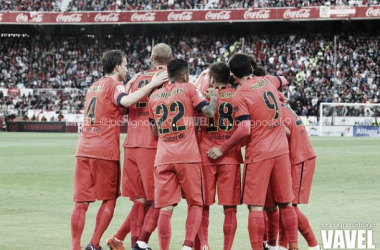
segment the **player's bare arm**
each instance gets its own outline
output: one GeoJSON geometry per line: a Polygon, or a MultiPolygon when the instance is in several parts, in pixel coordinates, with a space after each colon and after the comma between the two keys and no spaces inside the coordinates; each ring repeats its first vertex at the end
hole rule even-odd
{"type": "Polygon", "coordinates": [[[168,77],[167,72],[161,72],[159,73],[154,75],[150,84],[145,85],[144,87],[133,93],[123,97],[122,98],[119,104],[127,108],[138,102],[139,100],[145,96],[153,89],[159,86],[165,82],[168,81],[168,77]]]}
{"type": "Polygon", "coordinates": [[[197,78],[194,83],[195,87],[196,86],[199,90],[201,86],[200,87],[200,82],[202,82],[204,78],[208,73],[209,70],[207,69],[203,71],[202,72],[197,78]]]}
{"type": "Polygon", "coordinates": [[[210,118],[212,118],[216,115],[215,114],[217,103],[218,91],[217,89],[209,88],[205,93],[206,97],[210,99],[210,104],[202,108],[202,110],[201,110],[204,115],[210,118]]]}
{"type": "Polygon", "coordinates": [[[155,123],[154,121],[152,124],[152,130],[155,137],[158,137],[158,129],[156,124],[155,123]]]}

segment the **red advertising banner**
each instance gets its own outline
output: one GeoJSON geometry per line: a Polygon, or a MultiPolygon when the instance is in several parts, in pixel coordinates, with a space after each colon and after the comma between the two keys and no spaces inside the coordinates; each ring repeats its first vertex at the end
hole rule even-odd
{"type": "Polygon", "coordinates": [[[0,24],[53,24],[57,25],[74,24],[121,24],[148,23],[152,24],[157,23],[181,23],[204,22],[243,22],[266,21],[285,21],[290,20],[295,21],[345,19],[380,19],[380,7],[351,7],[347,6],[341,7],[323,7],[288,8],[246,9],[214,10],[150,11],[110,12],[78,12],[62,13],[40,12],[0,12],[0,24]]]}

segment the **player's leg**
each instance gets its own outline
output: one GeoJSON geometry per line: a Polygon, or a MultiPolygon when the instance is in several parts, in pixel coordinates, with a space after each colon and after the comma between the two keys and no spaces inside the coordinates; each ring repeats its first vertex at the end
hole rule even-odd
{"type": "Polygon", "coordinates": [[[130,231],[130,226],[131,212],[129,212],[126,218],[121,226],[114,236],[107,239],[106,242],[108,246],[111,250],[121,250],[124,248],[123,243],[124,240],[127,235],[130,231]]]}
{"type": "Polygon", "coordinates": [[[241,193],[241,181],[240,164],[233,164],[231,165],[221,165],[217,166],[217,179],[218,201],[218,205],[223,205],[225,218],[224,219],[223,229],[224,235],[224,250],[230,250],[232,247],[237,227],[237,220],[236,216],[237,210],[237,205],[240,205],[241,193]]]}
{"type": "Polygon", "coordinates": [[[174,207],[175,206],[167,206],[160,209],[158,223],[158,233],[160,250],[169,250],[170,243],[171,237],[171,218],[173,213],[174,207]]]}
{"type": "Polygon", "coordinates": [[[142,227],[137,241],[133,248],[137,250],[142,249],[148,248],[148,242],[151,235],[157,226],[159,215],[159,209],[155,209],[152,205],[154,197],[154,188],[155,190],[154,181],[154,173],[153,175],[154,167],[154,162],[156,153],[156,149],[150,149],[140,148],[138,151],[138,163],[141,179],[143,186],[146,199],[147,200],[146,207],[148,207],[148,211],[144,219],[142,227]]]}
{"type": "Polygon", "coordinates": [[[264,206],[264,211],[263,216],[264,214],[264,219],[265,231],[263,239],[263,249],[266,249],[267,243],[268,226],[268,219],[267,215],[265,211],[265,207],[264,206]]]}
{"type": "Polygon", "coordinates": [[[298,229],[306,241],[309,247],[309,249],[317,250],[321,249],[320,248],[317,241],[313,231],[307,218],[300,210],[297,205],[294,205],[294,208],[296,212],[298,220],[298,229]]]}
{"type": "Polygon", "coordinates": [[[84,202],[76,202],[71,216],[71,233],[72,237],[71,246],[71,250],[81,250],[81,235],[82,235],[85,224],[85,217],[89,204],[90,203],[84,202]]]}
{"type": "Polygon", "coordinates": [[[119,162],[115,161],[102,160],[98,159],[91,159],[90,162],[91,167],[91,171],[93,175],[95,195],[97,200],[103,200],[102,204],[99,209],[97,215],[95,229],[91,241],[92,245],[97,248],[99,247],[99,243],[102,236],[108,227],[113,217],[114,209],[116,205],[116,200],[120,193],[119,189],[120,177],[120,171],[119,162]]]}
{"type": "Polygon", "coordinates": [[[277,206],[276,205],[275,199],[271,185],[269,185],[267,192],[264,210],[265,210],[264,216],[266,216],[266,231],[265,235],[267,236],[265,244],[266,249],[271,250],[276,249],[278,231],[279,229],[279,211],[277,206]]]}
{"type": "Polygon", "coordinates": [[[263,206],[254,206],[248,205],[249,212],[248,223],[248,229],[251,246],[253,250],[258,250],[263,248],[263,244],[265,229],[265,224],[263,210],[263,206]]]}
{"type": "Polygon", "coordinates": [[[237,211],[237,206],[223,206],[224,210],[224,221],[223,225],[224,241],[224,245],[223,250],[228,250],[232,249],[232,247],[237,227],[237,219],[236,215],[237,211]]]}
{"type": "Polygon", "coordinates": [[[191,163],[187,164],[176,164],[175,167],[177,175],[178,181],[180,183],[181,187],[186,195],[186,199],[189,207],[188,214],[186,222],[186,233],[185,240],[183,246],[183,250],[190,250],[193,248],[195,239],[200,227],[202,219],[202,208],[204,203],[203,198],[203,180],[201,163],[191,163]]]}
{"type": "Polygon", "coordinates": [[[72,237],[71,242],[71,250],[81,250],[81,238],[85,224],[85,216],[90,202],[95,201],[95,197],[94,184],[92,178],[89,158],[77,157],[75,165],[74,184],[74,197],[75,205],[71,217],[71,233],[72,237]]]}
{"type": "Polygon", "coordinates": [[[310,249],[319,249],[319,246],[312,229],[307,218],[300,210],[296,204],[308,204],[309,199],[310,195],[312,181],[315,169],[315,158],[303,162],[299,164],[292,166],[292,177],[293,189],[295,197],[293,201],[293,205],[295,210],[297,214],[298,222],[298,229],[303,236],[307,242],[310,249]]]}
{"type": "Polygon", "coordinates": [[[136,243],[133,248],[134,249],[145,249],[149,247],[148,244],[150,237],[153,232],[157,227],[159,217],[160,209],[157,209],[152,206],[154,205],[150,205],[149,209],[144,219],[144,222],[142,230],[136,243]]]}
{"type": "Polygon", "coordinates": [[[287,250],[288,242],[286,236],[286,235],[282,222],[282,217],[280,213],[279,216],[279,233],[278,246],[278,250],[287,250]]]}
{"type": "MultiPolygon", "coordinates": [[[[129,197],[134,203],[131,210],[130,228],[131,238],[131,246],[133,247],[138,239],[142,229],[145,215],[145,211],[148,206],[148,202],[144,188],[142,169],[146,166],[146,162],[144,162],[144,159],[147,159],[149,163],[149,167],[152,172],[153,169],[154,155],[147,154],[143,148],[125,148],[124,155],[125,155],[124,166],[125,176],[124,180],[126,180],[123,184],[123,195],[129,197]]],[[[152,182],[152,186],[154,185],[152,182]]]]}
{"type": "Polygon", "coordinates": [[[291,171],[289,156],[287,153],[278,157],[272,159],[274,167],[271,177],[271,182],[270,184],[273,189],[275,199],[278,204],[281,217],[281,221],[289,244],[289,249],[298,249],[298,227],[297,216],[291,202],[294,197],[292,188],[291,171]]]}
{"type": "Polygon", "coordinates": [[[92,237],[91,242],[95,247],[99,247],[99,243],[102,236],[108,227],[113,217],[114,209],[116,205],[116,200],[114,199],[110,199],[112,200],[103,200],[102,204],[99,209],[97,215],[96,222],[96,226],[92,237]]]}
{"type": "Polygon", "coordinates": [[[204,181],[204,205],[202,211],[202,220],[197,237],[200,242],[200,246],[194,246],[194,249],[202,249],[206,247],[208,248],[208,234],[209,220],[209,216],[210,206],[215,203],[216,188],[217,170],[217,165],[202,165],[202,170],[204,181]]]}
{"type": "MultiPolygon", "coordinates": [[[[136,162],[136,157],[134,151],[134,149],[130,148],[124,148],[124,162],[123,166],[122,189],[122,197],[130,197],[130,200],[134,201],[138,193],[134,187],[142,184],[140,183],[133,183],[133,181],[137,182],[139,174],[136,162]]],[[[132,208],[121,226],[113,237],[107,239],[107,244],[110,249],[115,250],[124,249],[123,242],[126,236],[130,233],[131,229],[131,221],[133,206],[132,208]]]]}
{"type": "Polygon", "coordinates": [[[156,166],[154,170],[155,191],[154,195],[155,199],[154,207],[160,208],[157,229],[158,227],[158,236],[159,240],[160,250],[167,250],[169,249],[171,234],[171,218],[175,205],[181,200],[180,191],[180,186],[177,180],[177,177],[175,172],[175,168],[173,164],[165,165],[156,166]]]}
{"type": "Polygon", "coordinates": [[[250,164],[245,164],[243,175],[242,199],[241,199],[243,203],[248,205],[249,212],[248,225],[248,230],[252,249],[254,250],[263,249],[263,239],[265,231],[265,223],[264,218],[263,209],[265,202],[270,177],[273,166],[271,160],[269,159],[263,161],[250,164]]]}

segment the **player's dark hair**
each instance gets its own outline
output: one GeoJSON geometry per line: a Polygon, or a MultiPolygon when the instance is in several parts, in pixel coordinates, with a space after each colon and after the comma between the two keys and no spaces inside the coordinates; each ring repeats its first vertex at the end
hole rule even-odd
{"type": "Polygon", "coordinates": [[[261,67],[258,67],[254,70],[253,75],[258,76],[265,76],[266,74],[266,73],[265,69],[261,67]]]}
{"type": "Polygon", "coordinates": [[[229,61],[229,66],[232,73],[239,78],[240,78],[251,75],[256,68],[257,68],[257,64],[256,63],[252,57],[246,54],[241,53],[237,53],[233,55],[229,61]]]}
{"type": "Polygon", "coordinates": [[[211,65],[209,71],[209,75],[215,79],[216,83],[228,83],[230,76],[230,71],[229,67],[226,63],[222,62],[216,62],[211,65]]]}
{"type": "Polygon", "coordinates": [[[185,60],[181,59],[174,59],[168,63],[167,68],[168,75],[170,80],[176,80],[186,73],[188,73],[188,64],[185,60]]]}
{"type": "Polygon", "coordinates": [[[124,56],[126,59],[126,55],[120,50],[112,50],[104,53],[102,58],[103,74],[112,74],[114,70],[115,67],[122,64],[124,56]]]}

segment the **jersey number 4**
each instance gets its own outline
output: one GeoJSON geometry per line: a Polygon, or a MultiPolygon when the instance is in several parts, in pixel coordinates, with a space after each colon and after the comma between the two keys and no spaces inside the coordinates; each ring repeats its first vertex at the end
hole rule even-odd
{"type": "Polygon", "coordinates": [[[95,121],[95,114],[96,102],[97,98],[95,97],[93,97],[90,102],[88,107],[86,111],[86,117],[90,119],[91,126],[92,125],[94,125],[95,121]]]}
{"type": "Polygon", "coordinates": [[[183,118],[185,110],[185,108],[182,102],[178,101],[177,101],[170,104],[169,109],[168,108],[165,104],[161,104],[157,107],[155,111],[156,115],[161,116],[161,117],[158,122],[158,127],[160,134],[165,134],[170,132],[170,128],[173,132],[178,132],[187,130],[185,125],[178,125],[178,122],[183,118]],[[170,110],[170,113],[174,113],[175,115],[172,119],[170,126],[165,128],[163,124],[165,123],[169,116],[169,112],[170,110]]]}

